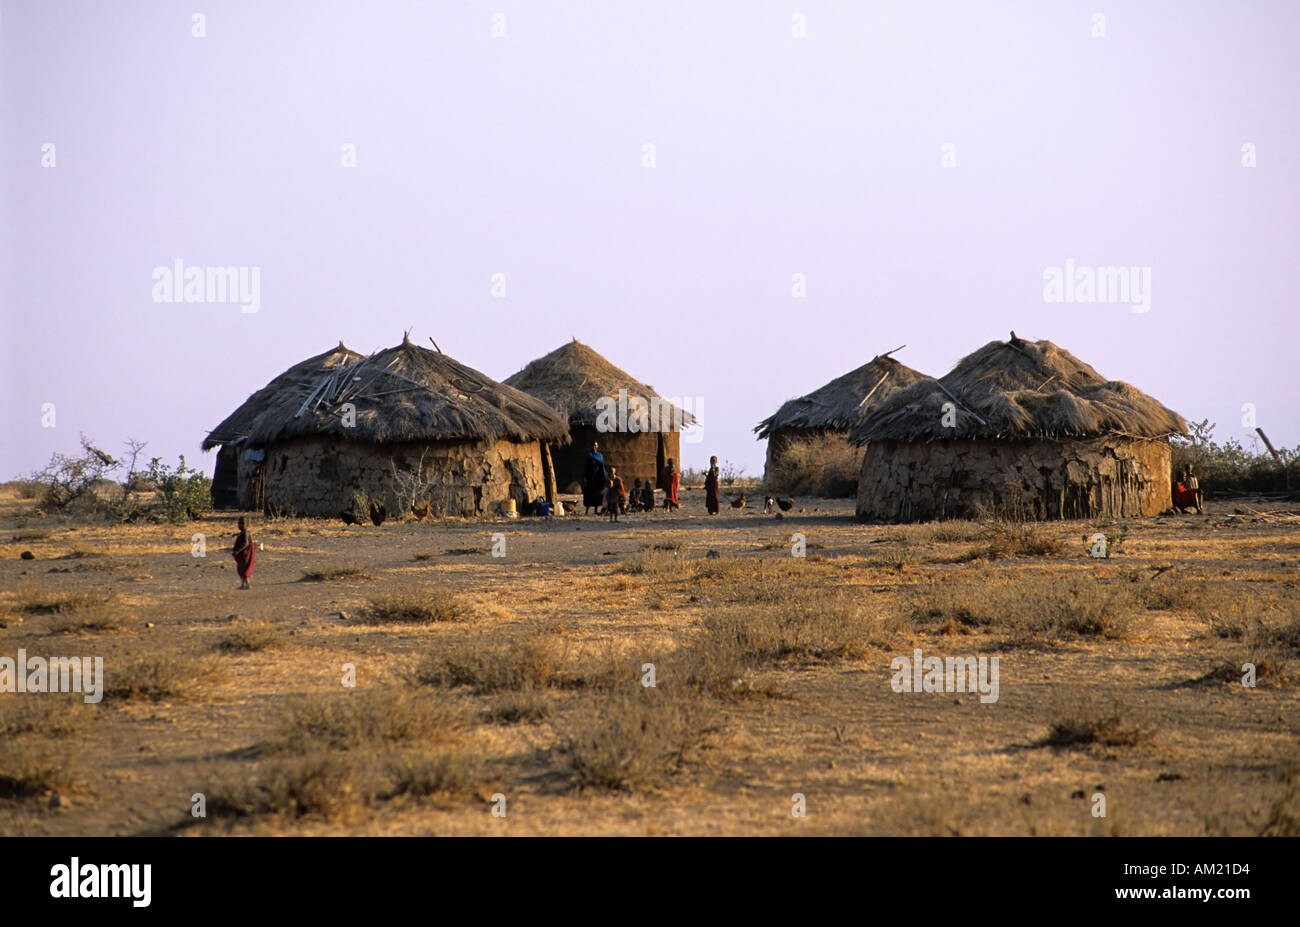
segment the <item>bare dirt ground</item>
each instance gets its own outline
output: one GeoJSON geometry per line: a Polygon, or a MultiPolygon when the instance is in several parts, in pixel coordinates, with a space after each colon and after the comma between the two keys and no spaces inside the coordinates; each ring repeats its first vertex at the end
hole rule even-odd
{"type": "Polygon", "coordinates": [[[0,654],[103,656],[107,680],[104,701],[86,706],[77,695],[0,693],[0,833],[5,834],[1166,834],[1299,833],[1300,505],[1262,502],[1212,504],[1207,514],[1132,521],[1114,557],[1091,558],[1081,537],[1119,527],[1071,522],[1030,527],[963,522],[885,527],[857,524],[850,501],[800,499],[782,520],[750,508],[707,518],[699,491],[686,492],[682,513],[510,521],[399,523],[351,528],[331,520],[252,520],[259,551],[252,591],[239,591],[230,554],[235,518],[222,513],[188,525],[117,526],[40,517],[14,492],[0,497],[0,654]],[[917,648],[926,655],[998,657],[999,700],[983,704],[977,692],[894,692],[891,661],[917,648]],[[1256,665],[1257,686],[1242,686],[1242,664],[1256,665]],[[196,532],[206,535],[206,557],[192,555],[196,532]],[[504,556],[492,556],[493,534],[504,535],[504,556]],[[804,536],[806,557],[793,556],[794,534],[804,536]]]}

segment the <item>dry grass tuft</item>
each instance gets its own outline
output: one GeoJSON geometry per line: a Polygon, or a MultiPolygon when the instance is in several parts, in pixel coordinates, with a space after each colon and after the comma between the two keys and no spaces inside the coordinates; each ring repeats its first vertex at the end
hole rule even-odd
{"type": "Polygon", "coordinates": [[[1130,584],[1111,582],[1089,576],[1028,575],[1013,583],[998,580],[992,572],[984,572],[968,583],[956,584],[941,583],[919,588],[912,593],[909,616],[916,624],[988,629],[1007,633],[1009,645],[1047,645],[1078,638],[1122,639],[1131,635],[1133,627],[1134,595],[1130,584]]]}
{"type": "Polygon", "coordinates": [[[324,695],[303,696],[291,700],[281,721],[279,734],[263,746],[272,751],[308,755],[321,750],[357,750],[375,745],[414,741],[425,743],[451,741],[466,726],[465,713],[458,703],[438,693],[413,693],[398,689],[350,690],[324,695]]]}
{"type": "Polygon", "coordinates": [[[457,594],[447,589],[432,589],[423,591],[384,596],[371,599],[358,613],[355,620],[363,624],[410,623],[435,623],[467,620],[473,616],[473,608],[457,594]]]}
{"type": "Polygon", "coordinates": [[[915,563],[916,557],[908,547],[904,547],[894,550],[886,551],[871,561],[871,566],[900,573],[906,571],[908,567],[915,563]]]}
{"type": "Polygon", "coordinates": [[[17,600],[12,607],[25,614],[46,614],[67,616],[91,613],[111,608],[120,604],[115,595],[93,591],[60,591],[37,588],[28,588],[21,591],[17,600]]]}
{"type": "Polygon", "coordinates": [[[437,651],[418,666],[414,674],[414,682],[444,688],[467,686],[479,694],[500,691],[535,691],[547,689],[573,689],[610,686],[618,679],[629,680],[635,678],[632,664],[611,651],[595,655],[573,653],[569,642],[555,632],[518,634],[501,639],[480,637],[441,641],[437,651]],[[573,664],[580,664],[583,669],[575,669],[573,664]]]}
{"type": "Polygon", "coordinates": [[[421,797],[437,795],[457,797],[473,796],[485,777],[483,757],[461,750],[447,749],[439,752],[400,753],[390,757],[386,764],[387,771],[392,782],[391,794],[421,797]]]}
{"type": "Polygon", "coordinates": [[[224,653],[231,654],[252,653],[283,646],[286,642],[284,635],[276,631],[268,624],[259,622],[235,628],[225,634],[217,641],[216,649],[224,653]]]}
{"type": "Polygon", "coordinates": [[[676,549],[649,548],[642,550],[615,566],[615,573],[634,575],[644,575],[656,578],[674,574],[681,575],[686,572],[682,562],[678,558],[676,549]]]}
{"type": "Polygon", "coordinates": [[[560,750],[576,787],[612,790],[633,790],[661,785],[699,752],[709,734],[717,730],[717,717],[701,702],[673,694],[664,688],[646,689],[636,686],[587,699],[575,712],[564,729],[560,750]]]}
{"type": "Polygon", "coordinates": [[[85,781],[84,772],[71,749],[54,747],[44,743],[34,743],[26,739],[7,739],[0,742],[0,798],[18,800],[81,791],[85,781]]]}
{"type": "Polygon", "coordinates": [[[48,693],[38,699],[10,697],[0,699],[0,737],[10,737],[28,733],[56,737],[82,735],[87,731],[94,717],[96,706],[86,703],[82,694],[63,695],[48,693]]]}
{"type": "Polygon", "coordinates": [[[354,564],[336,564],[305,570],[300,582],[328,582],[348,580],[365,580],[373,578],[359,566],[354,564]]]}
{"type": "Polygon", "coordinates": [[[1258,836],[1279,837],[1300,837],[1300,764],[1293,759],[1285,763],[1278,773],[1278,777],[1283,789],[1270,807],[1267,817],[1258,830],[1258,836]]]}
{"type": "Polygon", "coordinates": [[[482,715],[482,720],[488,723],[507,725],[522,723],[537,724],[549,717],[550,709],[544,695],[538,691],[529,689],[510,693],[493,703],[482,715]]]}
{"type": "Polygon", "coordinates": [[[1050,557],[1061,556],[1065,551],[1065,546],[1059,539],[1049,536],[1037,523],[1014,521],[995,521],[984,530],[988,543],[983,552],[984,556],[991,560],[1011,558],[1050,557]]]}
{"type": "Polygon", "coordinates": [[[291,818],[314,817],[335,818],[368,802],[373,797],[374,789],[357,765],[346,758],[328,752],[310,756],[298,757],[272,764],[254,782],[217,783],[206,790],[209,819],[267,816],[291,818]]]}
{"type": "Polygon", "coordinates": [[[171,699],[187,699],[197,697],[200,682],[218,676],[216,667],[210,660],[164,655],[140,659],[119,672],[106,670],[107,682],[104,693],[106,699],[161,701],[171,699]]]}
{"type": "Polygon", "coordinates": [[[1150,741],[1154,734],[1154,728],[1141,725],[1130,720],[1128,710],[1117,700],[1109,708],[1099,709],[1087,700],[1074,706],[1057,711],[1049,724],[1049,732],[1041,742],[1042,746],[1065,747],[1083,747],[1098,745],[1111,747],[1124,746],[1136,746],[1150,741]]]}

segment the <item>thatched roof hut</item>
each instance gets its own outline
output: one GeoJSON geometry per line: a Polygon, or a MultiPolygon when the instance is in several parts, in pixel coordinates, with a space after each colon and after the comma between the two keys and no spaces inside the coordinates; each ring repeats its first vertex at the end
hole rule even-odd
{"type": "Polygon", "coordinates": [[[1185,419],[1127,383],[1107,380],[1091,367],[1049,341],[1029,342],[1014,336],[1006,342],[993,341],[963,359],[941,379],[924,378],[890,396],[868,413],[852,431],[851,440],[866,447],[859,484],[858,513],[862,519],[893,521],[1003,513],[1042,518],[1154,515],[1170,506],[1169,436],[1186,433],[1185,419]]]}
{"type": "Polygon", "coordinates": [[[521,504],[547,491],[546,443],[568,441],[567,423],[545,404],[439,352],[416,346],[407,337],[401,344],[365,357],[349,352],[322,364],[322,354],[292,368],[254,395],[208,437],[211,442],[236,433],[227,423],[236,422],[246,450],[239,455],[240,506],[261,507],[292,514],[330,515],[349,508],[358,490],[396,512],[411,504],[428,501],[436,514],[476,515],[511,497],[521,504]]]}
{"type": "Polygon", "coordinates": [[[680,469],[680,431],[698,424],[693,414],[661,396],[650,386],[639,381],[575,338],[508,377],[504,383],[539,399],[567,419],[573,442],[566,448],[552,450],[557,484],[566,490],[582,480],[586,457],[593,442],[599,442],[607,466],[616,466],[629,487],[634,479],[651,480],[656,486],[667,459],[675,459],[680,469]]]}
{"type": "Polygon", "coordinates": [[[360,360],[364,356],[348,348],[340,341],[336,347],[296,364],[254,393],[206,436],[201,446],[204,451],[219,447],[211,490],[214,506],[219,509],[240,509],[238,471],[238,462],[256,419],[277,402],[304,402],[314,387],[334,368],[360,360]]]}
{"type": "Polygon", "coordinates": [[[759,440],[768,440],[764,479],[771,492],[852,496],[855,490],[863,452],[846,439],[863,414],[901,389],[921,379],[923,375],[890,357],[890,351],[837,378],[808,394],[785,402],[776,412],[754,427],[759,440]]]}

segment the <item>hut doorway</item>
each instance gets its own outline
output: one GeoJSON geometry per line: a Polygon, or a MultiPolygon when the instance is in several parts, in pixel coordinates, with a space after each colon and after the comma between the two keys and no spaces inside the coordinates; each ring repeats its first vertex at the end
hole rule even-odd
{"type": "Polygon", "coordinates": [[[656,469],[654,476],[654,482],[657,487],[661,488],[662,476],[666,466],[666,452],[664,434],[661,430],[657,435],[656,469]]]}
{"type": "Polygon", "coordinates": [[[211,488],[211,496],[214,509],[221,510],[234,510],[238,508],[238,448],[232,445],[221,445],[218,451],[211,488]]]}

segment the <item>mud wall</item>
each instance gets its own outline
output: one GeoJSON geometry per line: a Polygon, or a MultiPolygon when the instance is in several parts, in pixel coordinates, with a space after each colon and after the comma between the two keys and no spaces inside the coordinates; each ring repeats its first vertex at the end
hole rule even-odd
{"type": "Polygon", "coordinates": [[[856,514],[864,521],[905,522],[950,518],[973,518],[991,514],[1039,519],[1152,516],[1171,506],[1170,448],[1166,440],[1108,436],[1085,440],[936,441],[927,443],[873,442],[866,446],[859,478],[856,514]]]}

